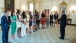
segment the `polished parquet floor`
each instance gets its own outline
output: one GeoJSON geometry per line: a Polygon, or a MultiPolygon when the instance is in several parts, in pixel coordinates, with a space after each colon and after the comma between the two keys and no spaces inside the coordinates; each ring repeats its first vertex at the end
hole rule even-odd
{"type": "MultiPolygon", "coordinates": [[[[73,38],[76,36],[76,26],[70,26],[70,25],[67,25],[67,27],[66,27],[66,35],[65,35],[65,40],[60,40],[59,37],[60,36],[60,31],[59,28],[56,28],[56,27],[49,27],[50,28],[40,29],[35,32],[27,34],[26,36],[23,37],[21,39],[17,38],[17,33],[15,34],[15,41],[12,41],[12,43],[70,43],[72,40],[75,40],[73,38]]],[[[1,39],[2,40],[1,36],[2,37],[1,30],[0,30],[0,43],[2,43],[1,39]]],[[[9,31],[9,41],[11,41],[11,35],[9,31]]],[[[1,28],[0,28],[1,29],[1,28]]]]}

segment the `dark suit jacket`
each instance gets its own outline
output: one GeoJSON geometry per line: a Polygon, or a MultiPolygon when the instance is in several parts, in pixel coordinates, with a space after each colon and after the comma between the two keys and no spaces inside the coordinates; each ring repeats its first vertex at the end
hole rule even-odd
{"type": "Polygon", "coordinates": [[[35,14],[36,16],[36,20],[39,20],[39,14],[35,14]]]}
{"type": "Polygon", "coordinates": [[[58,13],[56,16],[54,13],[54,19],[58,19],[58,13]]]}
{"type": "Polygon", "coordinates": [[[1,20],[1,24],[2,30],[8,29],[9,27],[10,22],[9,20],[10,18],[8,16],[8,20],[6,16],[5,16],[6,15],[2,16],[1,20]]]}
{"type": "Polygon", "coordinates": [[[53,20],[53,15],[50,15],[50,20],[53,20]]]}
{"type": "Polygon", "coordinates": [[[67,17],[66,14],[62,14],[60,20],[59,18],[60,24],[61,27],[65,27],[66,25],[67,20],[66,22],[67,17]]]}
{"type": "Polygon", "coordinates": [[[11,24],[11,20],[9,15],[8,17],[8,22],[9,26],[11,24]]]}

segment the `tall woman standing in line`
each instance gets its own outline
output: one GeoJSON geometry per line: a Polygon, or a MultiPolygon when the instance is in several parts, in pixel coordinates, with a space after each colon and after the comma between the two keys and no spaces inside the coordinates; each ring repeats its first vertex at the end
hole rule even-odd
{"type": "Polygon", "coordinates": [[[17,10],[17,33],[19,38],[21,37],[21,33],[22,21],[21,23],[22,19],[22,18],[20,14],[20,10],[17,10]]]}
{"type": "Polygon", "coordinates": [[[46,20],[45,16],[45,12],[43,10],[41,16],[40,20],[40,24],[42,29],[46,28],[45,27],[46,20]]]}
{"type": "Polygon", "coordinates": [[[29,21],[30,17],[27,11],[26,12],[26,18],[27,16],[26,21],[26,34],[28,34],[29,30],[29,21]]]}
{"type": "Polygon", "coordinates": [[[25,11],[23,11],[22,16],[22,27],[21,32],[21,36],[25,36],[26,34],[26,18],[25,11]]]}
{"type": "Polygon", "coordinates": [[[13,10],[11,13],[10,19],[11,17],[11,36],[13,41],[14,41],[14,37],[16,30],[16,19],[15,12],[13,10]]]}
{"type": "Polygon", "coordinates": [[[45,13],[46,17],[46,28],[48,28],[49,24],[49,13],[47,12],[45,13]]]}
{"type": "Polygon", "coordinates": [[[30,10],[29,14],[30,16],[29,27],[29,33],[33,32],[32,25],[32,12],[30,10]]]}
{"type": "Polygon", "coordinates": [[[32,20],[33,32],[35,32],[36,24],[36,17],[35,13],[33,13],[32,20]]]}

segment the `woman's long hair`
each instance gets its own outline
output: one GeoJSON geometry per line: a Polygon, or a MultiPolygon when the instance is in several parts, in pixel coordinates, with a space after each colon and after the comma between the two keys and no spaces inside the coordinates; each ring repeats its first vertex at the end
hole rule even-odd
{"type": "Polygon", "coordinates": [[[43,10],[41,16],[41,17],[45,17],[45,14],[43,10]]]}
{"type": "Polygon", "coordinates": [[[17,14],[20,14],[20,10],[17,10],[17,14]]]}
{"type": "Polygon", "coordinates": [[[13,16],[14,11],[13,10],[11,13],[12,18],[14,15],[13,16]]]}
{"type": "Polygon", "coordinates": [[[29,11],[29,15],[31,15],[31,11],[29,11]]]}
{"type": "Polygon", "coordinates": [[[25,11],[23,11],[22,14],[23,19],[25,19],[26,18],[25,11]]]}

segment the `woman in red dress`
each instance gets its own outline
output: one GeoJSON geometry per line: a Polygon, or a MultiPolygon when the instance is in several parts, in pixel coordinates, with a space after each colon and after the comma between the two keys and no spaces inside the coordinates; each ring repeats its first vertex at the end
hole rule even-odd
{"type": "Polygon", "coordinates": [[[44,10],[41,15],[40,23],[42,27],[43,30],[45,27],[46,20],[44,10]]]}

